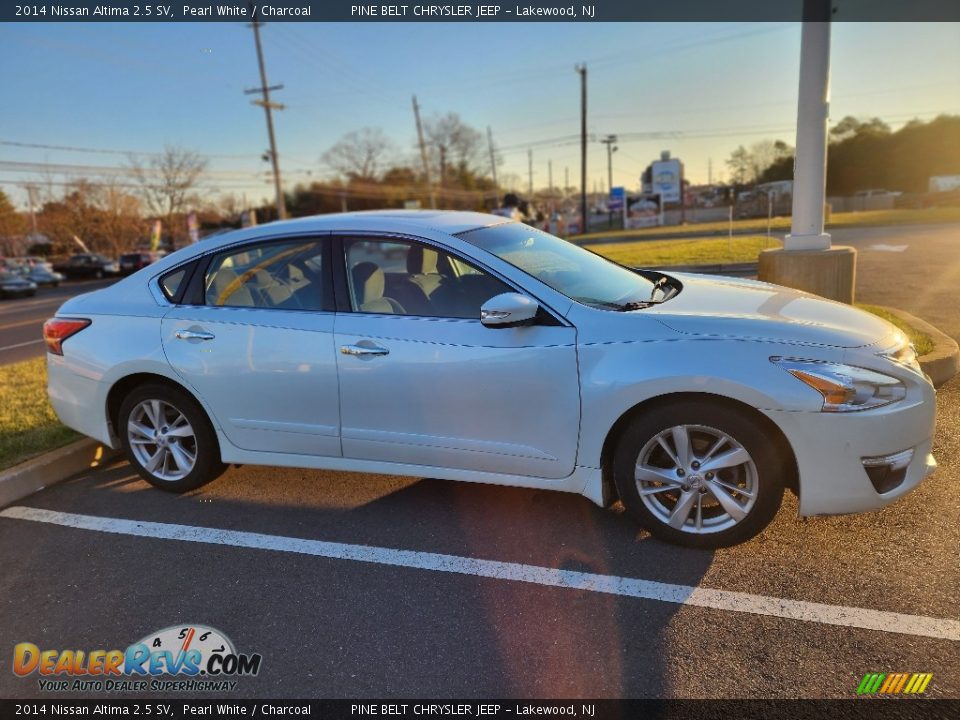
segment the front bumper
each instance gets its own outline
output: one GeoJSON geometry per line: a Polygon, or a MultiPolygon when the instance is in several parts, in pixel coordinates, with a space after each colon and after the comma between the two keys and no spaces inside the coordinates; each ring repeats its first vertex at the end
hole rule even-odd
{"type": "Polygon", "coordinates": [[[800,516],[854,513],[881,508],[912,490],[937,467],[932,448],[936,409],[932,386],[921,398],[867,411],[835,414],[806,412],[768,411],[767,415],[782,429],[794,451],[799,475],[800,516]],[[878,492],[864,465],[865,459],[892,455],[913,449],[913,454],[900,482],[886,492],[878,492]]]}

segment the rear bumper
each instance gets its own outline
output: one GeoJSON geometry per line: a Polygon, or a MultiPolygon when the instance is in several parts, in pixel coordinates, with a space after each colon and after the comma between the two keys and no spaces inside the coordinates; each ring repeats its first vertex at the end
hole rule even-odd
{"type": "Polygon", "coordinates": [[[69,368],[62,357],[47,353],[48,379],[48,396],[55,412],[63,424],[112,448],[117,448],[111,437],[105,410],[106,391],[102,382],[78,374],[69,368]]]}

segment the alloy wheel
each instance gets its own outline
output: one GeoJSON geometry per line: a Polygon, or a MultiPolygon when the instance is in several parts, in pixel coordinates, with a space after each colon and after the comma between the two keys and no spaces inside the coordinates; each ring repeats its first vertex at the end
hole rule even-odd
{"type": "Polygon", "coordinates": [[[144,469],[158,479],[168,481],[180,480],[189,474],[195,466],[197,457],[197,444],[195,431],[183,413],[166,401],[150,398],[139,403],[128,416],[127,438],[134,456],[144,469]]]}
{"type": "Polygon", "coordinates": [[[660,432],[645,444],[638,455],[635,468],[635,479],[640,499],[657,520],[674,529],[695,534],[715,533],[729,529],[745,519],[756,503],[759,485],[756,465],[747,450],[731,436],[717,429],[701,425],[678,425],[660,432]]]}

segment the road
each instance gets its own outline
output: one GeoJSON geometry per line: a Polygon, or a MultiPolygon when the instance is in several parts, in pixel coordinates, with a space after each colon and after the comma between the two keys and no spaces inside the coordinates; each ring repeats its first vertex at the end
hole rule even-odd
{"type": "Polygon", "coordinates": [[[854,246],[858,249],[856,301],[900,308],[926,320],[960,342],[960,313],[957,304],[960,286],[960,224],[951,224],[876,228],[843,228],[830,231],[834,244],[854,246]]]}
{"type": "Polygon", "coordinates": [[[55,288],[41,288],[33,298],[0,300],[0,365],[16,362],[44,355],[45,349],[42,338],[42,328],[44,321],[53,316],[58,307],[70,297],[109,285],[112,281],[108,280],[69,282],[55,288]]]}

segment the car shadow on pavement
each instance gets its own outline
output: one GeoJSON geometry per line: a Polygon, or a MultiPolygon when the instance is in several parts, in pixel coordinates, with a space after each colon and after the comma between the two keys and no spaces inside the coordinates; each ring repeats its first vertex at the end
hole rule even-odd
{"type": "MultiPolygon", "coordinates": [[[[329,577],[299,570],[298,588],[308,596],[328,594],[332,583],[339,589],[332,608],[316,607],[319,617],[337,617],[350,628],[370,628],[365,634],[319,621],[308,606],[277,641],[291,657],[286,668],[306,668],[317,659],[310,647],[334,643],[339,650],[317,692],[320,696],[582,698],[671,696],[670,682],[684,669],[671,667],[666,633],[681,605],[527,582],[405,569],[341,560],[311,565],[309,559],[281,557],[286,553],[242,550],[256,555],[265,603],[289,603],[289,578],[278,577],[289,564],[330,570],[329,577]],[[391,667],[390,673],[366,674],[376,667],[391,667]],[[273,596],[269,588],[287,587],[273,596]]],[[[83,514],[208,527],[433,553],[697,587],[712,563],[714,553],[675,547],[653,539],[618,508],[601,509],[579,495],[448,481],[271,468],[239,467],[201,490],[179,496],[156,491],[138,478],[124,462],[28,497],[21,504],[83,514]]],[[[202,619],[217,628],[216,610],[202,619]]]]}

